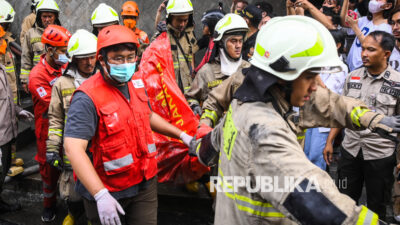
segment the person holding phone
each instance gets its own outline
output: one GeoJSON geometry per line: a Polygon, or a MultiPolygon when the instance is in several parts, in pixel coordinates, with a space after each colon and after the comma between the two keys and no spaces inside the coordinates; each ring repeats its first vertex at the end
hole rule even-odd
{"type": "Polygon", "coordinates": [[[347,62],[350,71],[357,69],[362,66],[361,51],[361,47],[366,35],[374,31],[378,30],[387,32],[392,33],[391,27],[388,23],[388,19],[390,15],[390,11],[393,9],[395,2],[394,0],[370,0],[368,7],[368,15],[357,19],[348,15],[349,0],[344,0],[342,9],[341,14],[341,23],[343,27],[349,27],[353,30],[348,33],[349,35],[353,34],[357,35],[349,51],[347,58],[347,62]]]}

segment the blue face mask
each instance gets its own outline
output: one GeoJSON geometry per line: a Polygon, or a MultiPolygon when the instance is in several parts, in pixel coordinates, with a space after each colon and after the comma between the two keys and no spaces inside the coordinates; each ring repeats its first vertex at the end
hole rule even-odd
{"type": "Polygon", "coordinates": [[[67,56],[65,55],[67,54],[59,54],[58,57],[58,59],[55,59],[55,63],[58,65],[63,65],[67,63],[68,63],[69,60],[67,56]]]}
{"type": "Polygon", "coordinates": [[[108,64],[110,67],[110,71],[109,73],[112,78],[121,83],[125,83],[129,81],[132,77],[135,72],[136,68],[136,61],[135,63],[131,63],[119,64],[120,65],[114,64],[108,64]]]}

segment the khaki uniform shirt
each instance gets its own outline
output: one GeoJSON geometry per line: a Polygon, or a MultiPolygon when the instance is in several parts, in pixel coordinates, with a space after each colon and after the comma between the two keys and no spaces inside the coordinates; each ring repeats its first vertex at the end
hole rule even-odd
{"type": "MultiPolygon", "coordinates": [[[[207,98],[210,91],[217,87],[225,80],[230,77],[221,73],[221,66],[219,62],[215,62],[211,63],[206,63],[198,72],[192,84],[190,89],[184,94],[190,105],[196,104],[199,105],[204,102],[207,98]]],[[[237,70],[241,70],[242,68],[246,68],[250,67],[250,63],[246,61],[242,60],[242,63],[237,70]]]]}
{"type": "MultiPolygon", "coordinates": [[[[49,125],[48,140],[46,141],[47,151],[52,152],[59,152],[59,149],[62,149],[63,145],[63,133],[66,119],[67,115],[70,105],[72,96],[77,87],[74,81],[75,81],[74,76],[77,71],[73,69],[69,69],[66,74],[60,77],[54,84],[52,88],[51,99],[49,106],[48,114],[49,120],[49,125]]],[[[63,160],[65,166],[70,166],[69,160],[63,152],[64,157],[63,160]]]]}
{"type": "MultiPolygon", "coordinates": [[[[211,141],[214,149],[220,149],[218,169],[218,182],[214,185],[224,192],[218,192],[216,202],[215,225],[230,224],[323,224],[304,220],[303,213],[311,215],[319,207],[325,207],[318,212],[324,211],[326,215],[314,215],[322,221],[326,219],[342,224],[371,224],[366,221],[377,215],[363,206],[359,206],[349,197],[340,193],[331,177],[308,160],[297,140],[296,130],[307,128],[311,125],[315,127],[339,127],[346,126],[353,129],[361,129],[353,123],[352,111],[358,106],[362,109],[366,109],[366,105],[358,100],[340,96],[320,86],[303,108],[300,115],[304,121],[297,124],[292,121],[292,113],[287,117],[290,108],[277,87],[272,87],[271,93],[276,101],[279,112],[274,107],[272,103],[256,102],[243,103],[237,99],[233,100],[225,117],[211,133],[211,141]],[[298,194],[296,200],[289,188],[284,189],[285,179],[293,178],[296,184],[311,181],[321,192],[298,194]],[[267,191],[261,191],[256,185],[261,185],[261,178],[266,176],[272,179],[274,189],[267,191]],[[232,182],[235,177],[242,177],[247,180],[245,185],[239,185],[232,182]],[[318,202],[322,198],[326,199],[325,203],[318,202]],[[249,188],[256,191],[250,193],[249,188]]],[[[368,118],[376,114],[371,112],[367,112],[368,118]]],[[[368,123],[364,120],[359,121],[363,126],[368,123]]]]}
{"type": "MultiPolygon", "coordinates": [[[[365,66],[350,73],[346,80],[346,84],[342,93],[347,96],[359,99],[366,103],[371,110],[384,115],[389,116],[398,115],[400,111],[399,96],[400,98],[400,73],[388,66],[387,69],[375,78],[368,73],[365,66]]],[[[391,156],[395,149],[395,144],[389,140],[381,137],[377,134],[370,131],[371,130],[353,131],[346,128],[344,139],[342,143],[343,148],[353,156],[356,157],[361,148],[362,150],[364,160],[372,160],[379,159],[391,156]]]]}
{"type": "Polygon", "coordinates": [[[36,19],[36,14],[32,12],[32,13],[25,17],[23,21],[21,26],[20,41],[21,45],[24,41],[25,35],[27,31],[31,28],[32,28],[35,23],[36,19]]]}
{"type": "Polygon", "coordinates": [[[167,26],[167,31],[171,46],[171,49],[174,66],[175,75],[176,81],[183,93],[187,91],[190,87],[192,82],[192,69],[193,71],[192,65],[193,57],[194,53],[198,50],[197,41],[194,35],[193,27],[186,28],[183,34],[175,29],[170,25],[167,26]],[[183,50],[183,53],[175,41],[178,40],[183,50]],[[186,58],[188,61],[187,63],[186,58]]]}
{"type": "Polygon", "coordinates": [[[21,73],[20,77],[22,83],[28,83],[29,75],[29,74],[31,70],[40,60],[40,56],[45,53],[44,45],[41,41],[41,37],[45,29],[37,27],[32,27],[34,28],[29,29],[26,34],[24,40],[25,41],[21,43],[22,50],[21,61],[21,73]]]}
{"type": "Polygon", "coordinates": [[[0,54],[0,64],[4,65],[9,83],[11,89],[13,94],[13,100],[16,105],[18,103],[17,82],[15,62],[12,52],[10,48],[9,43],[16,41],[10,36],[13,35],[9,32],[6,32],[5,39],[7,43],[7,46],[6,53],[3,55],[0,54]]]}
{"type": "Polygon", "coordinates": [[[213,127],[217,124],[218,120],[222,117],[224,113],[228,108],[233,98],[233,95],[243,82],[244,78],[245,78],[242,72],[242,69],[238,69],[238,71],[233,74],[228,78],[222,82],[219,86],[210,91],[207,98],[204,102],[202,107],[203,111],[201,118],[201,122],[206,124],[211,127],[213,127]]]}
{"type": "Polygon", "coordinates": [[[11,141],[12,139],[17,137],[18,133],[17,120],[17,115],[22,109],[16,105],[13,101],[13,96],[7,76],[5,67],[2,65],[0,65],[0,135],[0,146],[4,145],[11,141]]]}

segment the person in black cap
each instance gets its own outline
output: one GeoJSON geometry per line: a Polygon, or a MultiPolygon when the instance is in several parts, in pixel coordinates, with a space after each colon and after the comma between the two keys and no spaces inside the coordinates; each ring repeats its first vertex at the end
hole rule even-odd
{"type": "Polygon", "coordinates": [[[260,2],[256,2],[255,5],[257,8],[261,9],[262,13],[262,19],[260,23],[259,24],[258,29],[262,28],[260,27],[266,24],[269,20],[275,16],[273,12],[273,7],[270,3],[263,1],[258,1],[260,2]]]}
{"type": "Polygon", "coordinates": [[[248,25],[249,29],[249,31],[247,34],[247,40],[244,42],[243,47],[243,51],[242,56],[244,60],[248,61],[249,58],[253,55],[256,38],[258,31],[258,26],[262,18],[262,10],[257,7],[254,5],[249,5],[240,13],[246,21],[248,25]]]}
{"type": "Polygon", "coordinates": [[[265,1],[259,1],[255,3],[255,6],[260,9],[262,10],[262,18],[266,17],[267,16],[274,17],[272,16],[273,12],[273,6],[269,3],[265,1]]]}

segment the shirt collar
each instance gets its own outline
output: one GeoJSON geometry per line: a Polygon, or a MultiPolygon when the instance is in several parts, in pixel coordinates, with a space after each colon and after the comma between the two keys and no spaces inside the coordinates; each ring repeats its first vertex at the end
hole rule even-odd
{"type": "Polygon", "coordinates": [[[58,69],[53,68],[52,66],[48,64],[48,63],[45,59],[46,54],[42,54],[44,55],[41,55],[40,60],[42,62],[49,74],[56,76],[58,76],[62,75],[63,70],[65,70],[65,69],[68,64],[68,63],[62,66],[58,69]]]}
{"type": "Polygon", "coordinates": [[[375,80],[382,79],[382,78],[387,79],[388,79],[390,75],[389,66],[389,64],[386,69],[381,73],[377,76],[373,76],[368,72],[367,68],[364,67],[364,71],[363,78],[366,78],[367,76],[375,80]]]}

